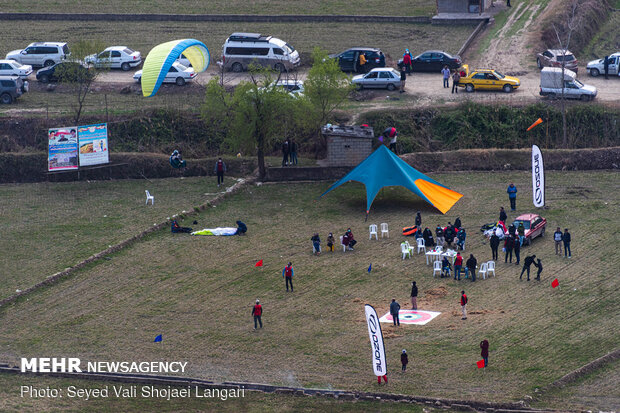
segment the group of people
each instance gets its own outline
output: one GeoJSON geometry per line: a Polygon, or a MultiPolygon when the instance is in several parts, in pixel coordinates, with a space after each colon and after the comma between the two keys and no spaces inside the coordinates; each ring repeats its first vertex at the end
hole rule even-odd
{"type": "MultiPolygon", "coordinates": [[[[349,227],[344,234],[342,238],[342,243],[346,248],[348,250],[353,250],[357,242],[354,238],[354,235],[349,227]]],[[[311,240],[313,247],[313,255],[320,255],[321,251],[321,240],[318,232],[315,232],[310,240],[311,240]]],[[[333,252],[335,245],[335,239],[333,233],[329,232],[327,239],[327,246],[329,251],[333,252]]]]}
{"type": "Polygon", "coordinates": [[[290,166],[297,165],[298,162],[297,155],[298,146],[294,138],[292,139],[287,138],[282,144],[282,151],[283,157],[282,162],[282,166],[290,166]]]}
{"type": "Polygon", "coordinates": [[[451,93],[458,93],[458,86],[461,78],[467,76],[466,72],[462,69],[457,69],[451,70],[446,64],[441,71],[443,82],[443,88],[450,88],[449,83],[451,77],[453,83],[451,93]]]}

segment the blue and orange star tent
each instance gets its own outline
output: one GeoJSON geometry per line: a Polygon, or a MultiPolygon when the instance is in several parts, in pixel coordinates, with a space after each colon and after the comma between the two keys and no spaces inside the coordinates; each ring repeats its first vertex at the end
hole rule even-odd
{"type": "Polygon", "coordinates": [[[388,186],[402,186],[408,189],[445,214],[463,195],[448,188],[418,171],[401,159],[385,146],[382,145],[340,180],[335,183],[320,196],[321,197],[343,184],[350,181],[356,181],[365,185],[367,196],[367,207],[366,214],[368,214],[372,203],[381,188],[388,186]]]}

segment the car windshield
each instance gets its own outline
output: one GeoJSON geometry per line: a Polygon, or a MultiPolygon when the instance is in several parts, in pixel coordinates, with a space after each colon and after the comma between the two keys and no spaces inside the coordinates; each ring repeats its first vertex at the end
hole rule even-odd
{"type": "Polygon", "coordinates": [[[572,82],[580,88],[583,88],[584,86],[585,85],[578,80],[576,79],[572,82]]]}
{"type": "Polygon", "coordinates": [[[184,71],[188,68],[180,63],[177,62],[173,67],[177,67],[175,68],[179,71],[184,71]]]}
{"type": "Polygon", "coordinates": [[[513,223],[514,226],[518,228],[519,224],[522,223],[523,223],[524,227],[526,230],[530,229],[530,223],[529,221],[515,220],[513,223]]]}
{"type": "Polygon", "coordinates": [[[126,48],[122,50],[124,51],[123,52],[129,55],[133,54],[135,52],[132,49],[126,48]]]}
{"type": "Polygon", "coordinates": [[[284,45],[285,50],[290,54],[294,52],[295,50],[292,46],[286,43],[284,45]]]}
{"type": "Polygon", "coordinates": [[[505,76],[499,72],[495,71],[494,70],[494,74],[500,79],[503,79],[505,76]]]}
{"type": "Polygon", "coordinates": [[[559,62],[563,61],[568,62],[575,60],[575,59],[574,55],[568,54],[564,56],[562,55],[558,55],[557,57],[557,61],[559,62]]]}

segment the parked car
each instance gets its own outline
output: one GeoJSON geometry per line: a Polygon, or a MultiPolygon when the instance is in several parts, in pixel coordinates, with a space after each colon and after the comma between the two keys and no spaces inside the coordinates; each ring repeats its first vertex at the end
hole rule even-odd
{"type": "MultiPolygon", "coordinates": [[[[180,86],[183,86],[185,83],[194,79],[196,75],[196,73],[193,68],[186,67],[175,61],[172,65],[165,77],[162,83],[175,83],[180,86]]],[[[134,80],[139,83],[141,82],[142,70],[138,70],[133,76],[134,80]]]]}
{"type": "Polygon", "coordinates": [[[77,62],[64,61],[49,67],[45,67],[37,71],[36,78],[40,82],[45,83],[63,81],[79,81],[86,78],[90,73],[87,66],[77,62]]]}
{"type": "Polygon", "coordinates": [[[360,89],[365,88],[386,88],[391,91],[397,89],[400,85],[400,74],[394,68],[375,68],[368,73],[354,76],[352,80],[353,84],[357,85],[360,89]]]}
{"type": "Polygon", "coordinates": [[[288,79],[280,80],[276,83],[276,87],[281,87],[285,89],[294,97],[303,96],[304,92],[304,84],[302,80],[288,79]]]}
{"type": "Polygon", "coordinates": [[[530,245],[533,239],[539,236],[544,236],[545,230],[547,224],[547,220],[539,215],[529,213],[531,214],[524,214],[517,217],[513,223],[514,227],[518,227],[521,222],[523,223],[525,230],[524,237],[525,235],[524,245],[530,245]]]}
{"type": "Polygon", "coordinates": [[[29,84],[18,76],[0,76],[0,103],[7,104],[13,103],[16,99],[24,93],[28,92],[29,88],[29,84]]]}
{"type": "Polygon", "coordinates": [[[222,61],[217,63],[227,69],[236,72],[247,70],[248,66],[252,63],[277,70],[281,72],[292,70],[300,65],[300,59],[299,52],[294,47],[282,40],[271,36],[264,36],[258,33],[232,33],[223,45],[222,56],[222,61]]]}
{"type": "Polygon", "coordinates": [[[23,65],[13,60],[0,60],[0,76],[18,76],[24,79],[28,77],[33,72],[32,65],[23,65]]]}
{"type": "Polygon", "coordinates": [[[561,67],[564,61],[564,67],[577,73],[578,69],[577,65],[578,61],[575,57],[573,53],[569,51],[564,52],[563,50],[559,49],[549,49],[537,54],[537,65],[540,70],[544,67],[561,67]]]}
{"type": "Polygon", "coordinates": [[[564,77],[562,77],[562,68],[552,68],[548,67],[541,70],[540,96],[559,97],[563,94],[565,98],[580,99],[584,101],[592,100],[596,97],[597,93],[596,87],[584,84],[576,79],[576,73],[569,70],[564,69],[564,77]]]}
{"type": "MultiPolygon", "coordinates": [[[[428,50],[417,56],[412,59],[412,65],[413,71],[424,72],[440,72],[443,67],[447,65],[452,70],[459,68],[463,62],[459,56],[453,56],[445,52],[436,50],[428,50]]],[[[402,68],[403,59],[401,58],[398,62],[399,68],[402,68]]]]}
{"type": "Polygon", "coordinates": [[[42,66],[46,67],[51,66],[64,60],[70,55],[70,52],[67,43],[53,42],[36,42],[29,45],[24,49],[14,50],[5,55],[7,60],[14,60],[22,64],[28,64],[34,66],[42,66]]]}
{"type": "MultiPolygon", "coordinates": [[[[601,74],[604,74],[604,59],[598,59],[588,62],[586,67],[587,73],[595,78],[601,74]]],[[[612,53],[608,58],[608,74],[613,75],[620,75],[620,52],[612,53]]]]}
{"type": "Polygon", "coordinates": [[[519,88],[520,84],[520,80],[516,77],[506,76],[495,70],[489,69],[484,69],[474,70],[470,72],[468,66],[464,65],[465,76],[461,78],[458,86],[464,87],[467,92],[472,92],[475,90],[501,90],[507,93],[519,88]]]}
{"type": "Polygon", "coordinates": [[[85,63],[94,65],[98,67],[108,67],[112,69],[122,69],[123,71],[127,71],[140,65],[142,61],[140,52],[131,49],[125,46],[112,46],[107,48],[102,52],[98,54],[93,54],[88,56],[84,59],[85,63]]]}
{"type": "Polygon", "coordinates": [[[382,65],[380,56],[381,50],[377,48],[363,47],[354,47],[337,54],[331,54],[329,57],[337,60],[341,70],[347,72],[367,72],[378,67],[385,67],[384,62],[382,65]],[[359,57],[361,53],[364,53],[366,57],[366,63],[363,68],[359,68],[359,57]]]}

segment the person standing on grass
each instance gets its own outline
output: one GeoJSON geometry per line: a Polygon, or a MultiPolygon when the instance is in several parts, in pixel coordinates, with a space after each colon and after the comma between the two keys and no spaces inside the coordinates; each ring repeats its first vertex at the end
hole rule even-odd
{"type": "Polygon", "coordinates": [[[536,279],[536,280],[540,281],[540,276],[542,272],[543,268],[542,264],[541,259],[538,258],[537,261],[538,262],[533,264],[538,268],[536,279]]]}
{"type": "Polygon", "coordinates": [[[457,93],[458,95],[458,85],[460,81],[461,77],[460,72],[459,74],[458,70],[455,70],[452,76],[453,84],[451,93],[457,93]]]}
{"type": "Polygon", "coordinates": [[[520,251],[521,245],[519,239],[515,238],[514,241],[514,253],[516,260],[516,264],[517,266],[520,262],[520,251]]]}
{"type": "Polygon", "coordinates": [[[511,211],[515,211],[516,209],[516,205],[517,189],[514,183],[510,183],[507,189],[508,194],[511,207],[511,211]]]}
{"type": "Polygon", "coordinates": [[[504,209],[504,207],[500,207],[499,221],[503,222],[505,223],[507,219],[507,215],[504,209]]]}
{"type": "Polygon", "coordinates": [[[401,355],[401,357],[402,371],[406,371],[406,369],[408,362],[408,356],[405,349],[403,349],[401,355]]]}
{"type": "Polygon", "coordinates": [[[484,361],[484,367],[486,368],[488,364],[489,348],[489,344],[488,340],[484,339],[480,344],[481,351],[481,355],[484,361]]]}
{"type": "Polygon", "coordinates": [[[227,170],[226,164],[224,162],[221,157],[219,157],[215,164],[214,171],[217,175],[218,188],[222,183],[223,185],[224,174],[227,170]]]}
{"type": "Polygon", "coordinates": [[[459,252],[457,252],[454,263],[454,280],[457,280],[457,276],[459,281],[460,281],[460,274],[462,269],[463,259],[459,252]]]}
{"type": "Polygon", "coordinates": [[[537,255],[531,255],[533,256],[528,256],[525,258],[523,267],[520,276],[520,281],[522,278],[523,273],[527,270],[527,281],[530,281],[530,268],[533,263],[534,263],[536,256],[537,255]]]}
{"type": "Polygon", "coordinates": [[[401,67],[400,80],[400,84],[401,88],[400,89],[400,93],[404,93],[405,92],[405,88],[407,75],[404,65],[401,67]]]}
{"type": "Polygon", "coordinates": [[[449,88],[450,69],[449,69],[447,65],[445,65],[443,69],[441,71],[443,78],[443,87],[445,88],[449,88]]]}
{"type": "Polygon", "coordinates": [[[291,261],[284,268],[282,272],[283,279],[284,277],[285,279],[287,293],[289,290],[289,285],[290,283],[291,292],[293,292],[293,285],[292,281],[294,273],[294,272],[291,261]]]}
{"type": "Polygon", "coordinates": [[[462,320],[466,320],[467,319],[466,306],[468,302],[468,299],[465,293],[465,291],[461,291],[461,296],[460,303],[462,310],[462,320]]]}
{"type": "Polygon", "coordinates": [[[609,67],[609,56],[605,56],[604,59],[604,71],[605,79],[608,79],[609,67]]]}
{"type": "Polygon", "coordinates": [[[418,210],[415,219],[415,226],[420,227],[422,223],[421,212],[419,211],[418,210]]]}
{"type": "Polygon", "coordinates": [[[507,236],[504,243],[505,255],[505,263],[508,263],[508,258],[510,255],[510,263],[512,263],[512,254],[515,242],[513,237],[511,236],[507,236]]]}
{"type": "Polygon", "coordinates": [[[297,157],[297,152],[298,146],[294,138],[291,140],[290,147],[290,164],[293,165],[297,165],[298,162],[297,157]]]}
{"type": "Polygon", "coordinates": [[[415,281],[413,281],[412,284],[411,296],[412,310],[417,310],[417,304],[418,288],[415,281]]]}
{"type": "Polygon", "coordinates": [[[500,239],[499,238],[495,232],[494,231],[490,239],[490,245],[492,252],[492,260],[497,261],[498,259],[498,248],[500,243],[500,239]]]}
{"type": "Polygon", "coordinates": [[[556,231],[554,234],[555,250],[555,254],[557,255],[561,255],[562,251],[562,243],[563,235],[561,230],[560,227],[557,227],[556,231]]]}
{"type": "Polygon", "coordinates": [[[472,278],[472,282],[475,282],[476,274],[477,261],[473,254],[470,254],[470,258],[466,261],[466,266],[465,276],[467,279],[468,273],[471,273],[472,278]]]}
{"type": "Polygon", "coordinates": [[[282,155],[283,153],[282,165],[283,167],[288,165],[289,164],[289,160],[290,148],[288,139],[287,139],[283,142],[282,147],[282,155]]]}
{"type": "Polygon", "coordinates": [[[570,247],[571,239],[571,235],[568,230],[568,228],[566,228],[564,233],[562,237],[563,245],[564,243],[564,248],[565,258],[571,258],[571,251],[570,247]]]}
{"type": "Polygon", "coordinates": [[[390,304],[390,314],[392,315],[393,319],[394,326],[400,326],[399,317],[400,306],[398,302],[393,298],[391,303],[390,304]]]}
{"type": "Polygon", "coordinates": [[[260,302],[257,298],[256,303],[253,307],[252,312],[252,314],[254,318],[254,330],[258,329],[257,328],[257,323],[260,324],[260,328],[263,328],[261,316],[262,318],[262,305],[261,307],[260,302]]]}

